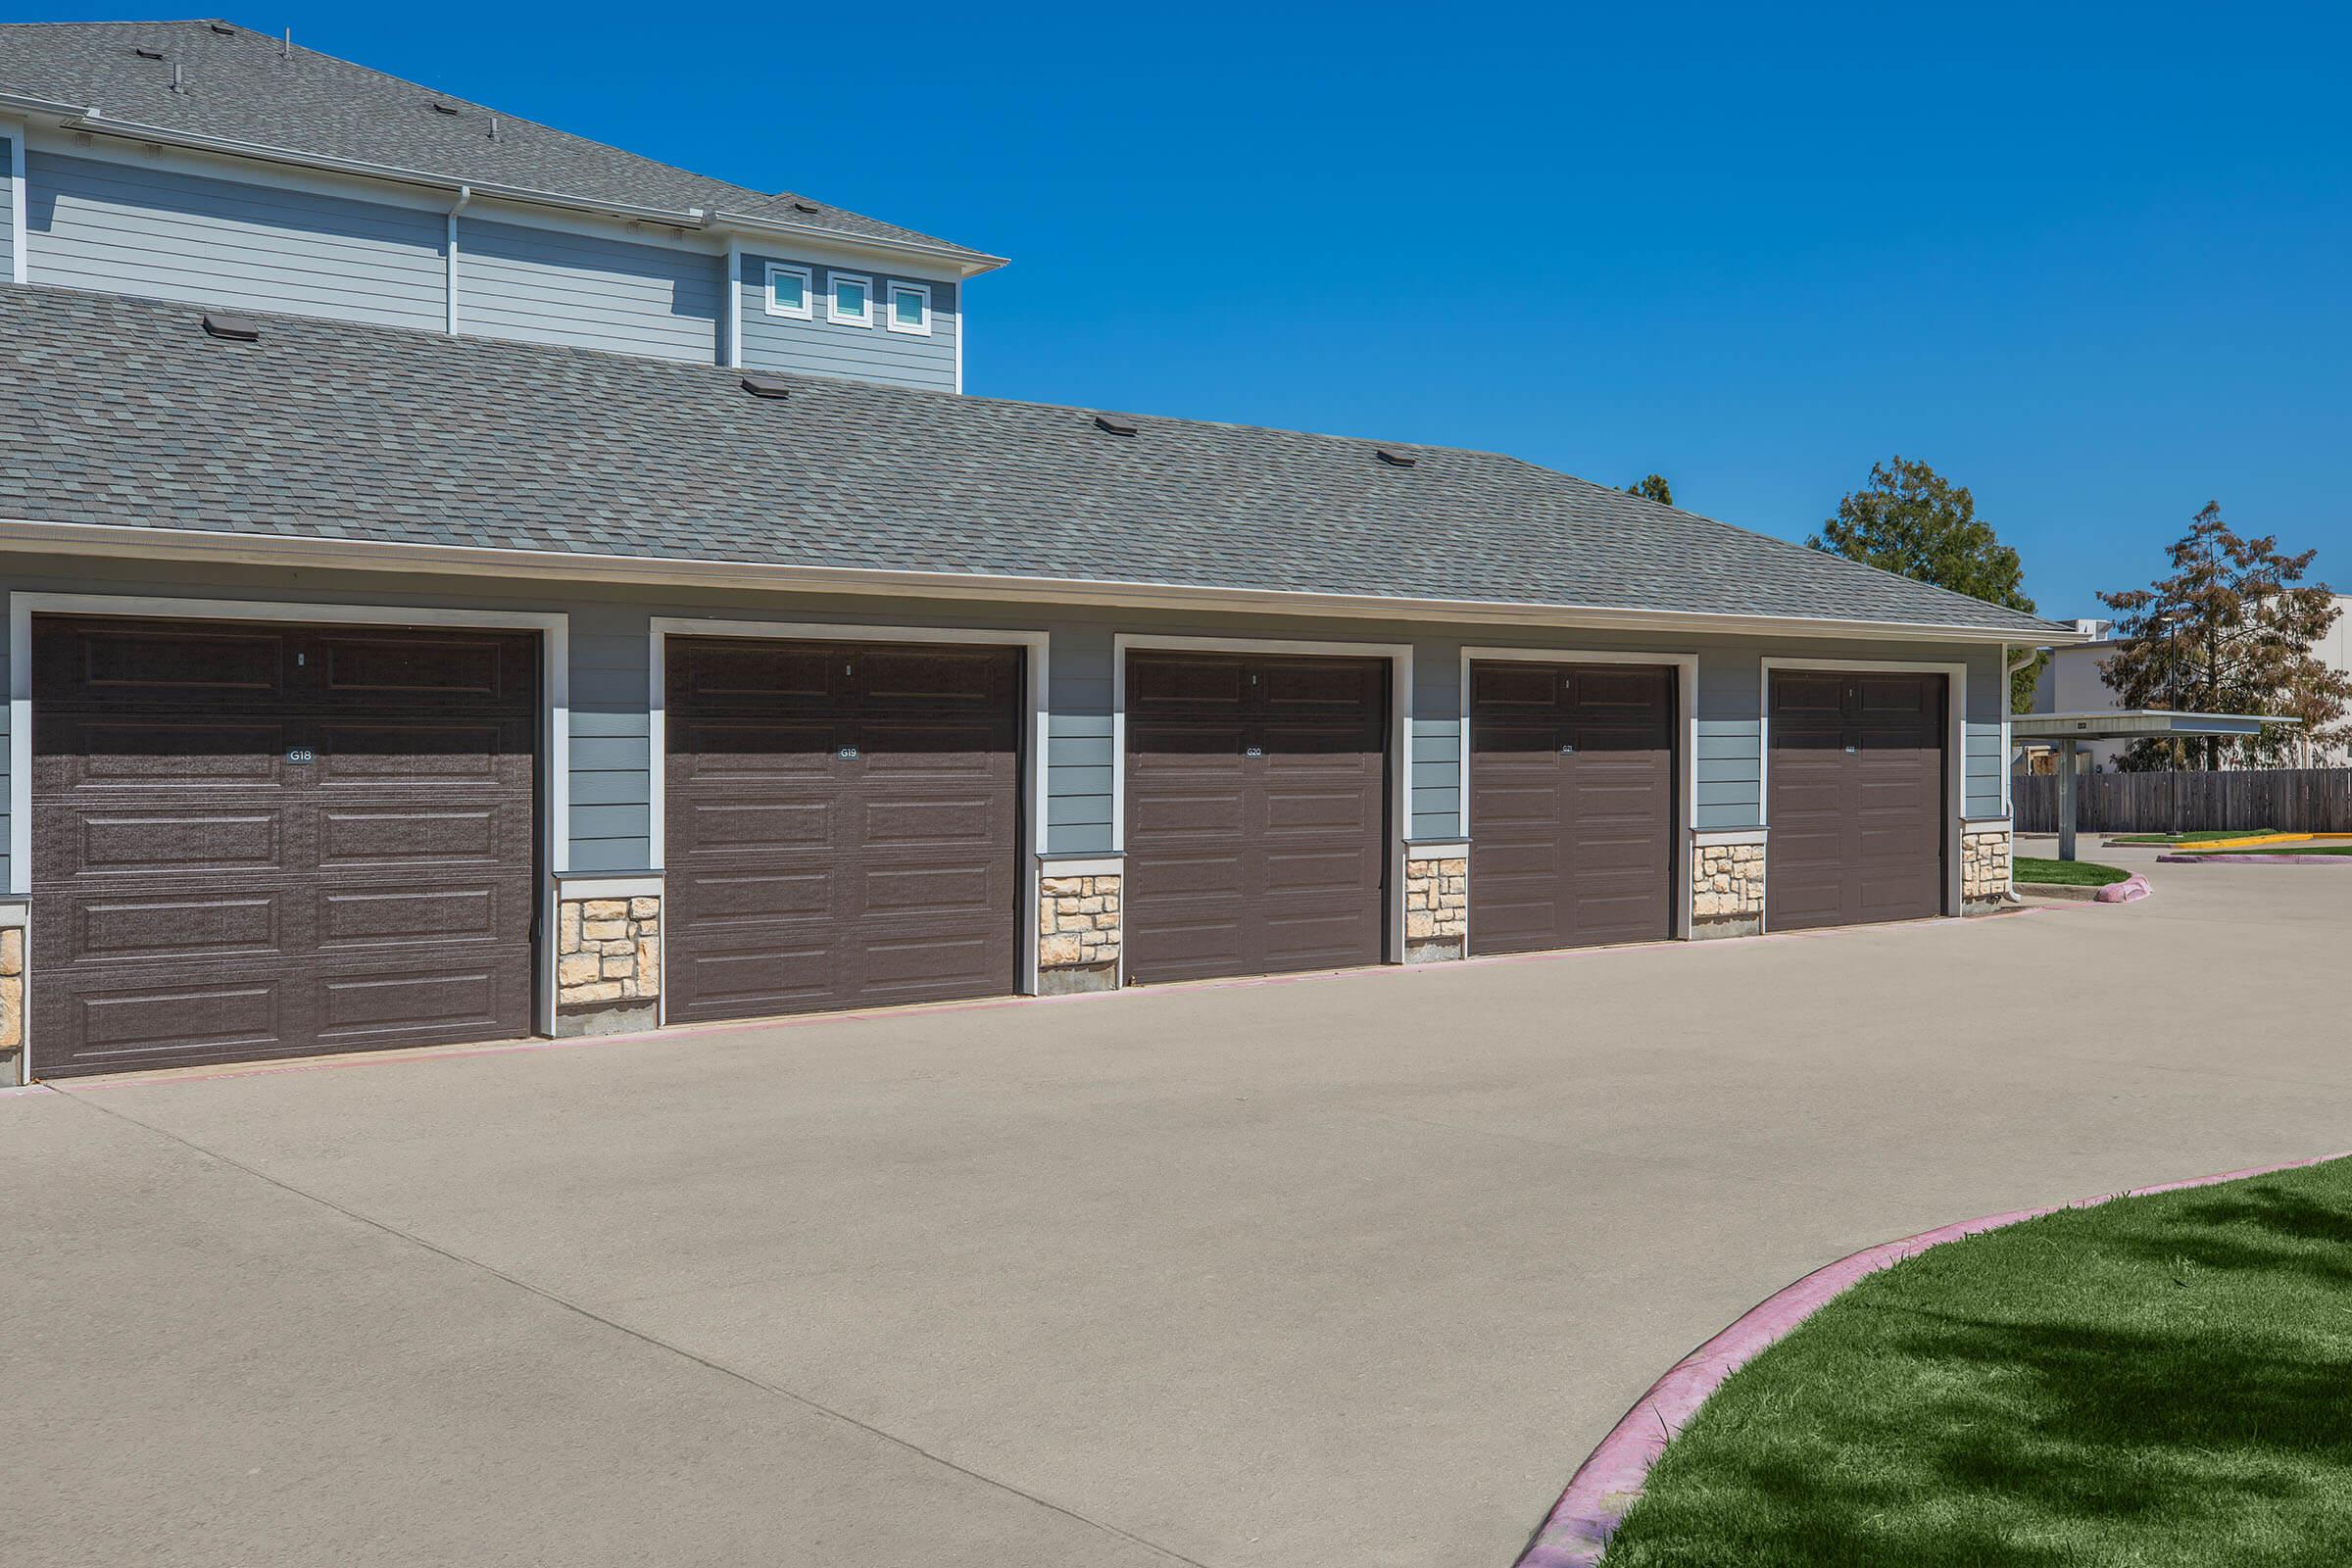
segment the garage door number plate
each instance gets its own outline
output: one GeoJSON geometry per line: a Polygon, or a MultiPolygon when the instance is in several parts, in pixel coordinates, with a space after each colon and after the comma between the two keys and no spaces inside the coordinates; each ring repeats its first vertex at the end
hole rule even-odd
{"type": "Polygon", "coordinates": [[[316,758],[314,749],[297,747],[288,749],[285,754],[285,761],[290,764],[307,765],[315,763],[316,758]]]}

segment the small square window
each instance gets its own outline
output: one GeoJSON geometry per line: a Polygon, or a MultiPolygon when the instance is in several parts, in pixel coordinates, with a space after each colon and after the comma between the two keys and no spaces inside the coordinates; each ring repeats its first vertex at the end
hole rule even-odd
{"type": "Polygon", "coordinates": [[[769,264],[766,269],[766,312],[772,316],[808,319],[812,317],[813,281],[810,269],[780,264],[769,264]]]}
{"type": "Polygon", "coordinates": [[[871,281],[868,277],[839,272],[830,274],[829,319],[838,324],[867,327],[872,326],[871,281]]]}
{"type": "Polygon", "coordinates": [[[928,336],[932,331],[929,289],[927,285],[892,281],[888,286],[888,304],[887,326],[894,332],[928,336]]]}

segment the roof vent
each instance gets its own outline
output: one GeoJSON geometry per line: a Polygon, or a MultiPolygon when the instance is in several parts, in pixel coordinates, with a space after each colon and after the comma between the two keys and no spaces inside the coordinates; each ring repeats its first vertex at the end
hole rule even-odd
{"type": "Polygon", "coordinates": [[[429,106],[434,112],[448,116],[458,116],[462,112],[459,106],[446,100],[436,99],[430,101],[429,106]]]}
{"type": "Polygon", "coordinates": [[[816,204],[803,200],[796,199],[793,203],[794,209],[799,212],[812,214],[819,212],[819,208],[816,204]]]}
{"type": "Polygon", "coordinates": [[[1387,449],[1376,449],[1379,460],[1386,465],[1401,467],[1410,467],[1415,466],[1418,460],[1417,455],[1387,449]]]}
{"type": "Polygon", "coordinates": [[[745,391],[755,397],[763,399],[778,400],[788,398],[790,390],[789,383],[781,378],[762,374],[748,373],[741,376],[741,385],[745,391]]]}
{"type": "Polygon", "coordinates": [[[147,60],[160,62],[167,58],[165,51],[156,48],[138,47],[133,51],[138,57],[147,60]]]}
{"type": "Polygon", "coordinates": [[[222,339],[247,342],[258,341],[261,333],[260,323],[249,318],[219,312],[205,312],[202,317],[203,329],[211,336],[222,339]]]}
{"type": "Polygon", "coordinates": [[[209,24],[212,32],[223,36],[235,36],[237,31],[231,26],[223,23],[214,22],[209,24]]]}
{"type": "Polygon", "coordinates": [[[1098,414],[1093,421],[1099,429],[1113,435],[1125,437],[1134,437],[1138,432],[1138,426],[1132,422],[1124,421],[1110,416],[1098,414]]]}

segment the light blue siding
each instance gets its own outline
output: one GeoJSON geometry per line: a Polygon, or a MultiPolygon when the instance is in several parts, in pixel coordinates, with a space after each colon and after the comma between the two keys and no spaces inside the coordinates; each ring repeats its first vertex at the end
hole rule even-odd
{"type": "Polygon", "coordinates": [[[458,330],[481,336],[596,349],[706,364],[716,362],[723,259],[713,255],[463,216],[458,224],[458,330]]]}
{"type": "Polygon", "coordinates": [[[35,152],[27,156],[26,236],[30,276],[45,284],[435,330],[444,324],[445,219],[430,212],[209,177],[145,166],[35,152]]]}
{"type": "Polygon", "coordinates": [[[1114,740],[1112,711],[1113,633],[1109,628],[1090,626],[1054,629],[1051,644],[1047,773],[1048,809],[1044,848],[1049,854],[1099,853],[1112,848],[1114,740]]]}
{"type": "Polygon", "coordinates": [[[1424,639],[1414,643],[1412,705],[1408,714],[1411,777],[1409,837],[1418,840],[1445,840],[1461,836],[1460,763],[1464,742],[1460,703],[1460,646],[1458,642],[1424,639]]]}
{"type": "Polygon", "coordinates": [[[15,221],[14,217],[14,141],[10,138],[0,135],[0,282],[14,281],[15,221]]]}
{"type": "Polygon", "coordinates": [[[1695,707],[1697,791],[1692,808],[1692,826],[1701,829],[1751,828],[1762,822],[1760,690],[1762,655],[1751,648],[1709,649],[1700,651],[1695,707]]]}
{"type": "Polygon", "coordinates": [[[1966,816],[1990,817],[2003,815],[2003,789],[2006,760],[2002,745],[2002,725],[2009,702],[2008,683],[1998,650],[1968,656],[1968,697],[1964,724],[1964,757],[1963,779],[1966,816]]]}
{"type": "Polygon", "coordinates": [[[744,254],[740,278],[744,368],[831,375],[948,391],[957,390],[957,341],[960,330],[959,288],[953,282],[900,277],[863,268],[841,269],[873,280],[873,326],[847,326],[828,319],[830,268],[787,257],[744,254]],[[808,268],[815,281],[810,319],[772,316],[767,312],[766,267],[772,261],[808,268]],[[889,282],[920,282],[930,290],[933,331],[927,336],[894,332],[886,326],[889,282]]]}
{"type": "Polygon", "coordinates": [[[651,767],[649,670],[651,658],[649,614],[640,610],[601,605],[573,610],[570,630],[570,725],[571,868],[576,874],[654,870],[650,836],[651,767]]]}

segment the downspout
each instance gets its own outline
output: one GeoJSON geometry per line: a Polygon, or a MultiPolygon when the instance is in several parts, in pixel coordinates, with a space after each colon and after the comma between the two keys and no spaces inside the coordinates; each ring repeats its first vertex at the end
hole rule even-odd
{"type": "Polygon", "coordinates": [[[453,337],[458,331],[459,269],[459,216],[469,204],[472,193],[471,186],[461,185],[445,219],[445,332],[453,337]]]}
{"type": "Polygon", "coordinates": [[[725,295],[726,303],[727,368],[740,369],[743,365],[742,341],[741,260],[741,242],[739,236],[730,233],[725,254],[725,295]]]}

